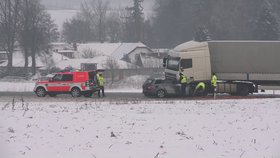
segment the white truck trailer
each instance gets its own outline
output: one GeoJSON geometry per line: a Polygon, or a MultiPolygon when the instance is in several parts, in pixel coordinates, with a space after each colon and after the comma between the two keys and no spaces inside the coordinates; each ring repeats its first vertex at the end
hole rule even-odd
{"type": "Polygon", "coordinates": [[[217,75],[219,81],[217,87],[217,93],[228,93],[234,95],[247,95],[250,93],[258,92],[258,86],[280,86],[280,41],[215,41],[199,42],[191,41],[182,44],[174,48],[164,60],[165,74],[166,78],[178,80],[179,73],[182,73],[188,77],[191,81],[187,93],[191,95],[193,89],[198,82],[206,82],[206,91],[210,92],[211,82],[211,74],[214,73],[217,75]]]}

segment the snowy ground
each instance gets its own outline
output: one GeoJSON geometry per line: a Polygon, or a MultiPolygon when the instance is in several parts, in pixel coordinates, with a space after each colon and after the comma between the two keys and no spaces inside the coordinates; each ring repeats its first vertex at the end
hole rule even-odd
{"type": "Polygon", "coordinates": [[[146,101],[90,102],[56,103],[17,102],[13,105],[11,102],[7,103],[0,102],[0,157],[3,158],[67,158],[156,158],[184,158],[188,157],[201,158],[233,158],[240,157],[247,158],[251,157],[258,158],[275,158],[280,157],[280,99],[249,99],[244,100],[224,100],[192,101],[183,100],[173,101],[169,100],[163,101],[146,101]]]}

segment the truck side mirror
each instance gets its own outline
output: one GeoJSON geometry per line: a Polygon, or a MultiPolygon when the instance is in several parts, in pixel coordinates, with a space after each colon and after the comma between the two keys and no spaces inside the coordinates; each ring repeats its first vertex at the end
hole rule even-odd
{"type": "Polygon", "coordinates": [[[163,60],[163,67],[166,67],[167,61],[167,57],[164,57],[163,60]]]}

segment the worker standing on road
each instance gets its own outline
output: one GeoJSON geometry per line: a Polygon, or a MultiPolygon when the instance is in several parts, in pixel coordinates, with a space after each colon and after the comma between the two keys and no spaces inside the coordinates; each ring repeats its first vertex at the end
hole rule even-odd
{"type": "Polygon", "coordinates": [[[214,98],[215,100],[216,94],[217,80],[217,77],[215,73],[213,73],[211,79],[212,90],[214,98]]]}
{"type": "Polygon", "coordinates": [[[103,74],[98,74],[97,77],[99,88],[100,88],[98,91],[98,96],[101,97],[100,92],[101,89],[102,92],[102,97],[105,97],[104,90],[104,82],[105,84],[104,79],[102,75],[103,74]]]}
{"type": "Polygon", "coordinates": [[[185,90],[187,85],[187,78],[184,74],[180,73],[180,79],[179,79],[181,86],[181,95],[183,98],[186,94],[185,90]]]}
{"type": "Polygon", "coordinates": [[[205,93],[205,83],[203,82],[199,82],[195,88],[194,95],[197,96],[203,96],[205,93]]]}

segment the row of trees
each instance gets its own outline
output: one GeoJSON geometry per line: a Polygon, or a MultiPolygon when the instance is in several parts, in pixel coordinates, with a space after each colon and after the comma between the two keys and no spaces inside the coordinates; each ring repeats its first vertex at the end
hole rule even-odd
{"type": "Polygon", "coordinates": [[[228,1],[222,0],[157,0],[156,3],[154,23],[154,31],[155,37],[159,40],[152,44],[154,45],[161,46],[173,46],[185,41],[195,39],[199,41],[208,39],[210,38],[216,40],[279,40],[279,17],[280,1],[274,0],[232,0],[228,1]]]}
{"type": "Polygon", "coordinates": [[[80,11],[76,16],[69,20],[65,22],[63,26],[63,30],[62,34],[64,39],[69,42],[78,42],[97,41],[102,42],[106,41],[113,42],[117,42],[121,41],[126,42],[136,42],[140,41],[145,42],[147,41],[147,29],[149,25],[148,19],[145,22],[144,17],[143,8],[141,4],[144,0],[133,0],[133,6],[128,6],[124,8],[111,8],[109,1],[105,0],[87,0],[82,3],[80,11]]]}
{"type": "Polygon", "coordinates": [[[132,0],[134,5],[116,9],[111,8],[107,0],[88,0],[82,3],[80,13],[75,17],[65,23],[63,34],[64,39],[70,42],[76,42],[97,41],[102,42],[106,41],[113,42],[135,42],[140,41],[152,47],[172,47],[183,42],[194,39],[198,41],[211,40],[209,39],[220,40],[279,40],[279,26],[280,4],[280,0],[233,0],[229,1],[221,0],[155,0],[154,15],[151,17],[144,18],[144,16],[142,4],[143,0],[132,0]]]}
{"type": "Polygon", "coordinates": [[[35,75],[36,67],[36,56],[46,53],[49,53],[50,46],[50,42],[54,41],[58,39],[59,35],[57,28],[50,16],[46,11],[44,7],[40,4],[40,0],[1,0],[0,3],[0,49],[6,51],[8,58],[7,73],[12,68],[13,64],[13,55],[16,49],[20,48],[24,54],[25,60],[25,68],[27,68],[29,64],[28,58],[31,57],[32,67],[32,71],[35,75]]]}

